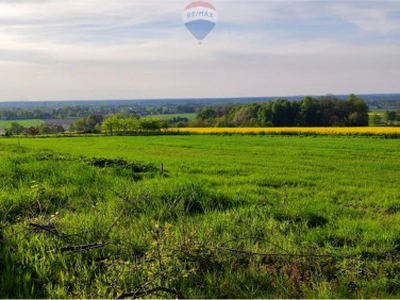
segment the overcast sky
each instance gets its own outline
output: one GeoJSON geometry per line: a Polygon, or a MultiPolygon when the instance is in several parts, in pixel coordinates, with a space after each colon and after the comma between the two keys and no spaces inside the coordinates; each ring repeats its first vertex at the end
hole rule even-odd
{"type": "Polygon", "coordinates": [[[227,97],[303,95],[307,94],[390,93],[400,92],[400,1],[322,0],[309,1],[293,0],[210,0],[219,12],[219,23],[200,46],[182,23],[182,10],[192,1],[170,0],[0,0],[0,100],[63,100],[227,97]]]}

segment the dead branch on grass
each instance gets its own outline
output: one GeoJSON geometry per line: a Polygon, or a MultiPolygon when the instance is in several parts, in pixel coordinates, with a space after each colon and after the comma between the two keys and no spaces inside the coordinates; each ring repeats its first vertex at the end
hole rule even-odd
{"type": "Polygon", "coordinates": [[[32,227],[48,232],[58,237],[63,238],[66,236],[55,227],[53,226],[41,225],[32,223],[28,224],[32,227]]]}
{"type": "Polygon", "coordinates": [[[79,252],[87,250],[95,249],[103,247],[111,243],[111,242],[106,243],[100,242],[98,243],[91,244],[85,245],[78,245],[74,246],[64,247],[59,250],[62,252],[79,252]]]}
{"type": "Polygon", "coordinates": [[[124,293],[115,299],[123,299],[128,298],[135,299],[150,295],[150,294],[158,292],[164,292],[169,293],[174,295],[179,299],[185,299],[185,298],[181,292],[175,288],[171,289],[172,288],[161,287],[157,287],[155,288],[135,293],[128,292],[124,293]]]}

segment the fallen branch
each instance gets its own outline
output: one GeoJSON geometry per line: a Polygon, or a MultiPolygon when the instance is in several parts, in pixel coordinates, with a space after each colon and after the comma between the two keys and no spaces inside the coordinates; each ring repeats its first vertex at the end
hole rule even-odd
{"type": "Polygon", "coordinates": [[[175,289],[172,289],[164,287],[158,287],[144,291],[136,293],[125,293],[116,298],[117,299],[121,299],[130,298],[135,299],[143,297],[151,294],[157,292],[165,292],[176,295],[177,298],[180,299],[185,299],[185,298],[182,293],[178,290],[174,288],[175,289]]]}
{"type": "Polygon", "coordinates": [[[62,252],[79,252],[87,250],[95,249],[103,247],[111,243],[103,243],[101,242],[99,243],[84,245],[80,245],[74,246],[64,247],[59,250],[62,252]]]}
{"type": "Polygon", "coordinates": [[[228,251],[238,253],[251,255],[256,256],[285,257],[304,257],[325,258],[337,258],[348,259],[352,257],[334,255],[326,254],[303,254],[283,253],[263,253],[237,249],[225,247],[213,247],[216,249],[228,251]]]}
{"type": "Polygon", "coordinates": [[[56,237],[64,238],[64,234],[62,232],[58,231],[58,229],[52,226],[42,225],[31,223],[29,225],[34,228],[43,230],[53,234],[54,235],[58,236],[56,237]]]}
{"type": "Polygon", "coordinates": [[[162,272],[161,272],[155,275],[151,280],[146,283],[142,285],[141,286],[136,292],[134,292],[135,295],[140,293],[146,290],[146,288],[150,285],[159,277],[165,273],[165,271],[164,271],[162,272]]]}
{"type": "Polygon", "coordinates": [[[55,227],[53,226],[43,225],[31,223],[29,225],[37,229],[41,229],[42,230],[50,233],[60,238],[65,239],[66,239],[78,236],[90,234],[91,233],[99,232],[101,231],[93,229],[91,230],[85,231],[74,234],[66,234],[60,231],[55,227]]]}

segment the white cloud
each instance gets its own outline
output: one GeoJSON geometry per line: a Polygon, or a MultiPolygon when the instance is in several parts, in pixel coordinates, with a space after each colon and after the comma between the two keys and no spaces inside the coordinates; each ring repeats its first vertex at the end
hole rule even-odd
{"type": "Polygon", "coordinates": [[[0,2],[0,99],[97,99],[244,96],[261,96],[265,95],[364,92],[396,92],[397,84],[394,79],[400,76],[399,42],[380,39],[380,34],[397,32],[398,21],[392,18],[390,12],[400,11],[400,2],[391,2],[390,11],[372,0],[360,6],[342,1],[287,1],[283,0],[243,1],[218,0],[212,1],[220,12],[220,23],[200,47],[181,23],[181,11],[189,1],[75,0],[20,0],[6,1],[0,2]],[[357,37],[349,39],[336,39],[331,35],[303,39],[296,36],[297,21],[313,23],[328,18],[339,18],[351,22],[373,37],[374,41],[358,42],[357,37]],[[277,29],[272,26],[264,26],[275,22],[289,24],[283,29],[277,29]]]}
{"type": "Polygon", "coordinates": [[[389,34],[395,32],[400,33],[400,21],[398,17],[400,13],[400,6],[398,2],[388,1],[382,1],[370,1],[349,3],[332,5],[331,7],[331,11],[345,19],[367,33],[374,33],[389,34]],[[398,16],[394,17],[393,18],[393,14],[398,16]]]}

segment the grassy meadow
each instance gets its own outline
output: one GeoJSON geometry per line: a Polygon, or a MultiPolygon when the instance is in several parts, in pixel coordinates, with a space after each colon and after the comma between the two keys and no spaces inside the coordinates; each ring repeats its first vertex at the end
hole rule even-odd
{"type": "Polygon", "coordinates": [[[182,118],[186,118],[190,121],[192,121],[196,119],[197,114],[195,113],[184,113],[182,114],[166,114],[154,115],[148,116],[155,119],[173,120],[171,119],[175,118],[179,118],[178,117],[182,118]]]}
{"type": "Polygon", "coordinates": [[[32,119],[30,120],[0,120],[0,128],[6,128],[10,127],[13,122],[20,124],[22,126],[26,127],[26,128],[39,126],[43,124],[45,122],[42,120],[36,119],[32,119]]]}
{"type": "Polygon", "coordinates": [[[0,298],[109,298],[121,296],[145,296],[146,292],[162,287],[168,288],[147,297],[175,297],[179,290],[180,296],[197,298],[400,298],[400,292],[400,193],[399,186],[400,164],[400,140],[374,137],[235,135],[231,136],[197,135],[135,137],[112,136],[57,138],[0,138],[0,298]],[[161,162],[165,169],[161,175],[161,162]]]}

